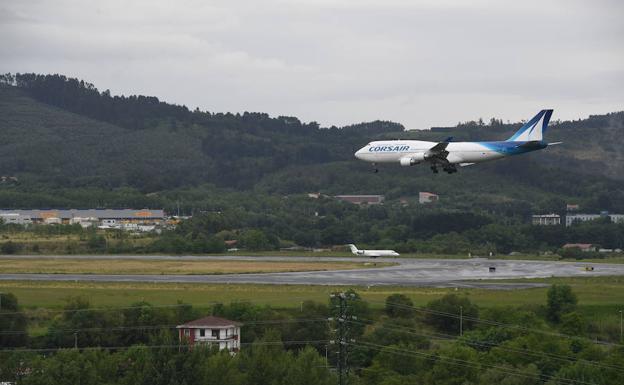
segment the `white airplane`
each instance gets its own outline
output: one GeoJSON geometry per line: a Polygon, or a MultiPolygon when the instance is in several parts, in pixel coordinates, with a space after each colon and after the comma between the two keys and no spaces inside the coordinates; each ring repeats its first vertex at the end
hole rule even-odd
{"type": "Polygon", "coordinates": [[[515,134],[505,141],[481,142],[453,142],[451,137],[442,142],[436,142],[412,140],[391,140],[371,142],[357,151],[355,155],[358,159],[373,163],[374,167],[378,163],[398,163],[402,166],[411,166],[424,162],[428,162],[433,172],[437,174],[439,166],[449,174],[457,172],[456,165],[464,166],[505,157],[543,149],[552,145],[560,144],[562,142],[548,143],[543,140],[543,135],[546,131],[553,109],[541,111],[534,117],[520,128],[515,134]]]}
{"type": "Polygon", "coordinates": [[[359,256],[376,258],[377,257],[393,257],[401,255],[393,250],[360,250],[353,244],[349,244],[350,249],[353,254],[359,256]]]}

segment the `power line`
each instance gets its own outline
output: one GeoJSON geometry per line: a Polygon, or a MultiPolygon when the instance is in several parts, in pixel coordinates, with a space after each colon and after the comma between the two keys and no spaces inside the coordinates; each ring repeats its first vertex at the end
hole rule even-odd
{"type": "MultiPolygon", "coordinates": [[[[595,340],[585,337],[580,337],[566,334],[526,327],[518,325],[504,323],[496,321],[462,315],[463,320],[469,320],[478,323],[486,324],[491,326],[495,326],[508,328],[548,335],[564,338],[575,339],[581,339],[589,341],[596,344],[607,345],[611,346],[624,347],[624,345],[607,341],[595,340]]],[[[386,304],[392,307],[404,308],[405,309],[410,309],[421,312],[459,319],[459,315],[451,313],[438,311],[430,309],[402,304],[382,302],[380,301],[367,301],[371,303],[386,304]]]]}
{"type": "MultiPolygon", "coordinates": [[[[134,348],[146,348],[150,349],[171,348],[187,348],[191,347],[190,345],[178,344],[156,345],[148,345],[138,344],[140,345],[124,346],[87,347],[80,347],[76,350],[82,351],[105,350],[128,350],[134,348]]],[[[272,346],[287,345],[308,345],[321,344],[331,342],[328,340],[303,340],[283,341],[260,341],[244,343],[240,345],[250,345],[252,346],[257,345],[261,346],[268,345],[272,346]]],[[[38,352],[50,352],[73,349],[74,348],[68,348],[59,347],[55,348],[24,348],[4,349],[0,350],[0,353],[38,352]]],[[[193,346],[193,348],[197,348],[197,346],[193,346]]]]}
{"type": "MultiPolygon", "coordinates": [[[[179,325],[125,325],[123,326],[100,327],[86,328],[58,329],[49,329],[49,331],[56,333],[94,332],[101,331],[114,331],[137,330],[174,329],[179,325]]],[[[267,320],[249,321],[240,321],[245,325],[273,324],[292,323],[328,322],[327,318],[305,319],[298,318],[298,319],[267,320]]],[[[0,331],[0,335],[15,335],[28,334],[28,331],[0,331]]]]}
{"type": "MultiPolygon", "coordinates": [[[[7,312],[3,311],[0,312],[0,316],[7,315],[18,315],[16,314],[32,315],[36,312],[45,313],[60,313],[58,314],[68,313],[96,311],[104,312],[120,310],[127,310],[147,308],[165,308],[188,307],[197,307],[195,308],[207,307],[225,303],[220,301],[208,301],[200,305],[188,303],[184,303],[164,305],[156,305],[148,304],[133,306],[111,307],[92,308],[70,309],[63,309],[45,308],[39,307],[32,310],[27,310],[7,312]]],[[[231,303],[262,303],[279,301],[284,300],[283,296],[279,297],[272,297],[260,299],[235,299],[229,302],[231,303]]],[[[288,297],[289,300],[296,299],[310,299],[310,296],[301,296],[297,297],[288,297]]]]}
{"type": "MultiPolygon", "coordinates": [[[[530,375],[507,368],[494,365],[490,365],[478,363],[478,364],[471,361],[454,358],[441,355],[414,351],[398,348],[391,346],[386,346],[365,342],[355,343],[355,345],[366,347],[380,351],[396,354],[410,356],[417,356],[428,357],[433,360],[438,359],[451,362],[455,365],[480,369],[481,367],[485,367],[512,375],[533,379],[535,376],[530,375]]],[[[557,378],[557,381],[567,382],[571,384],[579,384],[592,385],[594,384],[578,380],[561,378],[557,378]]],[[[557,377],[539,373],[541,374],[536,375],[545,380],[553,379],[557,377]]]]}
{"type": "MultiPolygon", "coordinates": [[[[485,341],[474,340],[464,337],[459,341],[464,341],[470,344],[489,347],[495,347],[501,350],[510,352],[528,354],[528,355],[548,357],[554,359],[571,363],[576,362],[582,362],[591,366],[607,369],[612,369],[620,372],[624,372],[624,367],[615,366],[587,360],[575,357],[550,353],[527,349],[518,349],[501,346],[501,343],[496,343],[485,341]]],[[[405,333],[424,337],[439,338],[449,340],[457,340],[456,336],[440,333],[419,333],[412,331],[416,329],[402,327],[398,327],[383,325],[382,327],[387,329],[404,332],[405,333]]],[[[353,323],[360,323],[364,325],[367,324],[365,322],[353,321],[349,321],[353,323]]],[[[364,321],[371,321],[369,320],[361,320],[364,321]]]]}

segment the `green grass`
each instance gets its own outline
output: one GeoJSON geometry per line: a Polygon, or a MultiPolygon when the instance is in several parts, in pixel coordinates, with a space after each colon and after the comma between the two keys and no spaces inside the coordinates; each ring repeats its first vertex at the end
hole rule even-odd
{"type": "Polygon", "coordinates": [[[283,261],[277,261],[197,260],[188,261],[121,259],[100,259],[96,256],[87,259],[27,258],[14,257],[0,259],[0,273],[20,274],[25,273],[50,274],[214,274],[286,272],[301,271],[320,271],[350,269],[356,269],[391,266],[393,263],[365,263],[353,261],[309,261],[305,260],[283,261]]]}
{"type": "MultiPolygon", "coordinates": [[[[247,301],[279,307],[295,307],[305,300],[327,302],[330,292],[347,289],[339,286],[283,285],[203,284],[149,283],[100,283],[78,282],[0,281],[0,291],[14,293],[18,298],[21,305],[27,308],[60,308],[67,297],[80,295],[89,299],[94,306],[126,306],[138,301],[144,300],[156,305],[174,304],[179,300],[198,306],[207,306],[214,302],[247,301]]],[[[374,301],[373,306],[380,307],[387,296],[394,293],[403,293],[411,298],[416,306],[421,306],[448,293],[454,293],[467,296],[475,303],[483,307],[514,306],[532,306],[545,304],[547,288],[538,288],[511,290],[400,287],[381,286],[368,288],[364,287],[353,287],[367,300],[374,301]]],[[[528,280],[523,281],[566,284],[571,285],[579,300],[579,304],[589,312],[612,313],[615,309],[624,307],[624,277],[592,277],[590,278],[555,278],[528,280]]]]}

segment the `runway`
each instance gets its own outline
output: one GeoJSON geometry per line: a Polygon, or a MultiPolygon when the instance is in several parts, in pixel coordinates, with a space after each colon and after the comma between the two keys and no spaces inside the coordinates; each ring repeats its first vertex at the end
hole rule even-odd
{"type": "Polygon", "coordinates": [[[69,281],[113,282],[209,283],[236,284],[277,284],[300,285],[407,286],[456,287],[467,287],[497,289],[513,289],[546,286],[539,283],[518,283],[496,282],[505,279],[561,277],[584,277],[624,275],[624,264],[596,264],[572,262],[472,259],[424,259],[402,258],[379,258],[374,260],[362,258],[302,257],[213,256],[122,256],[116,255],[94,256],[40,256],[0,256],[0,259],[28,258],[37,259],[45,258],[70,259],[106,259],[177,260],[304,261],[326,261],[392,262],[398,265],[386,267],[346,270],[270,273],[247,274],[199,275],[164,275],[150,274],[146,275],[128,274],[108,275],[86,274],[4,274],[0,273],[0,280],[69,281]],[[586,271],[585,266],[594,266],[595,271],[586,271]],[[490,272],[490,267],[494,267],[496,272],[490,272]]]}

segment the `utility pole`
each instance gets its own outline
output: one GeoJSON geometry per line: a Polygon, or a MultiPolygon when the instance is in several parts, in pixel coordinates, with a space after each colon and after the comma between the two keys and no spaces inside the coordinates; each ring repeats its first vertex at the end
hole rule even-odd
{"type": "Polygon", "coordinates": [[[330,298],[335,298],[339,301],[336,307],[338,310],[338,317],[334,319],[330,318],[336,322],[337,330],[337,340],[334,342],[338,344],[337,359],[338,385],[346,385],[348,382],[349,367],[347,358],[348,354],[348,344],[351,340],[348,339],[349,331],[349,320],[353,318],[348,315],[348,300],[349,294],[342,292],[341,293],[330,294],[330,298]]]}
{"type": "Polygon", "coordinates": [[[620,341],[622,341],[622,335],[624,331],[624,324],[622,322],[622,310],[620,310],[620,341]]]}
{"type": "Polygon", "coordinates": [[[463,336],[463,306],[460,306],[460,336],[463,336]]]}

